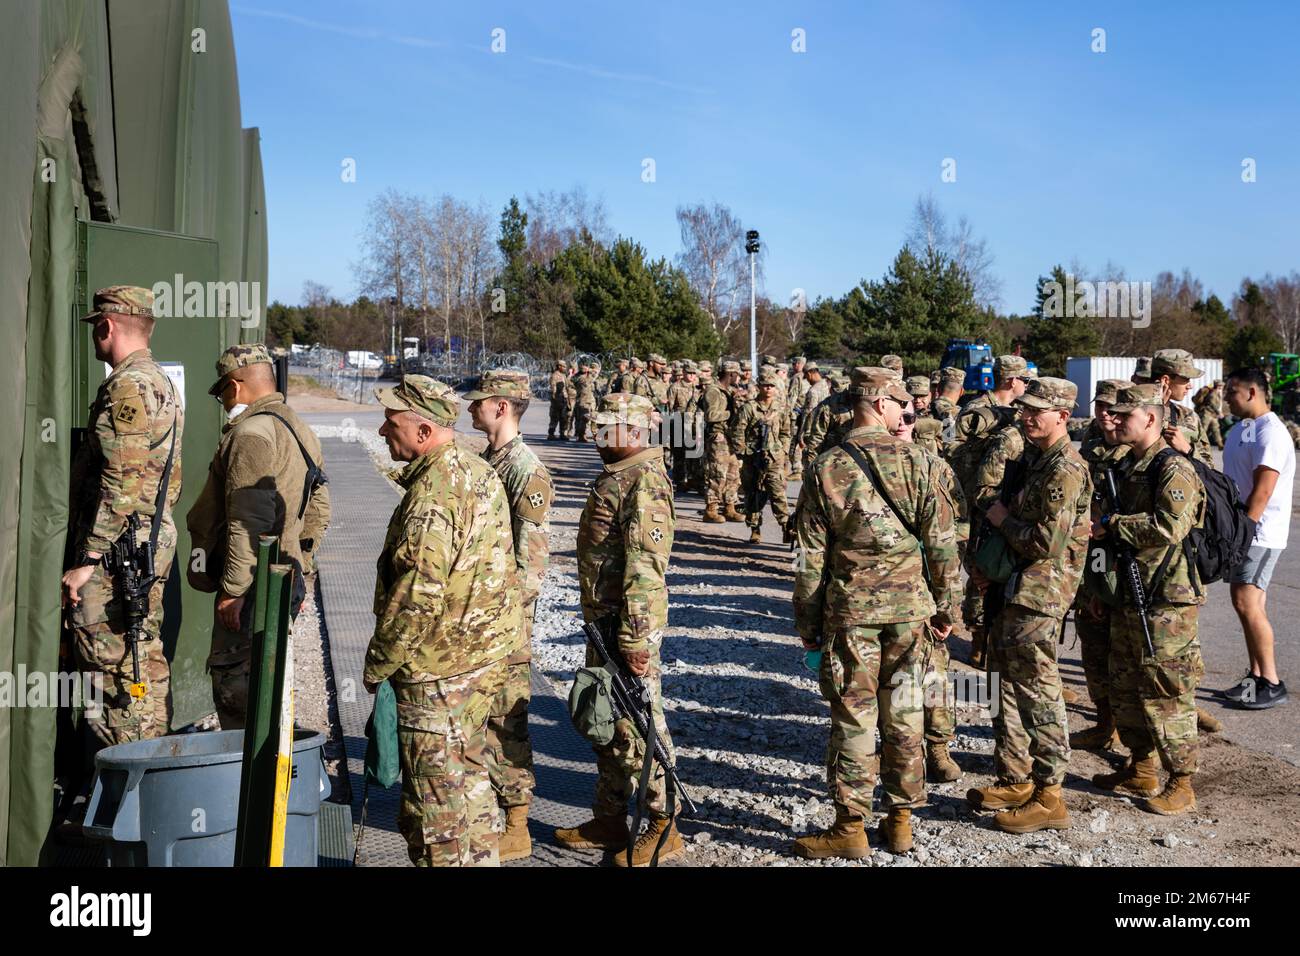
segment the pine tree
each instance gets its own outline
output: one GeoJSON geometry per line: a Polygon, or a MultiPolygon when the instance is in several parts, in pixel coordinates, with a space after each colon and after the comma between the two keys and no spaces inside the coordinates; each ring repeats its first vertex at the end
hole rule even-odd
{"type": "Polygon", "coordinates": [[[1064,309],[1068,277],[1061,265],[1053,266],[1050,276],[1040,276],[1037,283],[1035,308],[1027,323],[1027,339],[1029,358],[1035,362],[1041,375],[1065,377],[1067,358],[1073,356],[1089,356],[1097,353],[1101,339],[1096,317],[1086,314],[1078,314],[1074,308],[1064,309]],[[1054,300],[1052,307],[1046,307],[1049,300],[1054,300]]]}

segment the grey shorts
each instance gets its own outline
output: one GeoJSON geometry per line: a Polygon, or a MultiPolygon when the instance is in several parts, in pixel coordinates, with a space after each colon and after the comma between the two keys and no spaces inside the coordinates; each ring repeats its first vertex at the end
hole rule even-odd
{"type": "Polygon", "coordinates": [[[1229,580],[1233,584],[1249,584],[1266,591],[1278,561],[1284,549],[1272,549],[1261,546],[1251,546],[1245,560],[1233,571],[1229,580]]]}

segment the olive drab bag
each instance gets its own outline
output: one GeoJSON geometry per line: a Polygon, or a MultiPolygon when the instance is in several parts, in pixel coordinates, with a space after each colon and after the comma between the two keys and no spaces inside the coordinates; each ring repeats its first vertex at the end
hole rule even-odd
{"type": "Polygon", "coordinates": [[[578,733],[594,745],[607,747],[614,739],[616,719],[612,697],[612,679],[608,670],[602,666],[580,668],[576,673],[568,698],[568,707],[571,720],[578,733]]]}

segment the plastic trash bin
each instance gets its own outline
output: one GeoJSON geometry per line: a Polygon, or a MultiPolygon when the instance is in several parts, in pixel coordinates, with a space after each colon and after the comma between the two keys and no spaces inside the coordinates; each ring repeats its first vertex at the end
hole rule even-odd
{"type": "MultiPolygon", "coordinates": [[[[234,863],[243,745],[243,730],[174,735],[108,747],[96,756],[96,777],[83,828],[87,839],[105,843],[109,866],[232,867],[234,863]]],[[[295,730],[284,854],[284,866],[316,867],[318,854],[317,818],[321,801],[331,792],[322,754],[325,735],[310,730],[295,730]]]]}

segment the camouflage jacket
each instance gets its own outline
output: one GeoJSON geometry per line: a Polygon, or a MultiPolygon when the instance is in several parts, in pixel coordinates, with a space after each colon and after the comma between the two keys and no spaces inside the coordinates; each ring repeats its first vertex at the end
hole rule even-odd
{"type": "Polygon", "coordinates": [[[522,603],[526,608],[537,599],[549,559],[548,533],[549,529],[548,515],[554,496],[554,490],[550,473],[519,435],[497,450],[486,447],[481,455],[493,468],[504,486],[510,510],[515,561],[522,594],[522,603]]]}
{"type": "Polygon", "coordinates": [[[960,413],[953,426],[954,440],[945,448],[946,456],[967,496],[974,517],[980,510],[976,500],[978,489],[977,481],[978,471],[990,442],[1001,430],[1011,426],[1015,419],[1015,408],[999,406],[987,402],[973,408],[969,406],[960,413]]]}
{"type": "Polygon", "coordinates": [[[673,489],[664,466],[662,450],[658,446],[645,449],[617,462],[606,465],[593,484],[580,520],[577,538],[578,572],[584,621],[593,622],[612,617],[616,620],[614,633],[622,651],[643,651],[660,644],[667,621],[668,600],[666,577],[675,524],[673,489]]]}
{"type": "Polygon", "coordinates": [[[693,414],[698,404],[698,393],[696,387],[684,381],[673,384],[669,389],[667,399],[668,410],[687,416],[693,414]]]}
{"type": "Polygon", "coordinates": [[[1148,470],[1157,454],[1169,446],[1161,439],[1143,454],[1130,451],[1116,468],[1122,514],[1109,523],[1107,533],[1134,547],[1148,596],[1153,604],[1191,605],[1205,603],[1204,587],[1192,581],[1192,571],[1181,544],[1192,529],[1204,521],[1205,492],[1192,464],[1185,456],[1178,454],[1166,456],[1154,481],[1148,470]],[[1170,559],[1160,591],[1151,591],[1154,575],[1168,552],[1170,559]]]}
{"type": "Polygon", "coordinates": [[[661,377],[653,378],[646,377],[645,379],[650,389],[650,395],[647,396],[656,407],[661,409],[666,407],[668,402],[668,395],[670,387],[669,383],[665,382],[661,377]]]}
{"type": "Polygon", "coordinates": [[[523,611],[514,557],[509,505],[500,480],[487,462],[450,441],[409,464],[397,480],[407,491],[389,521],[383,550],[378,560],[374,605],[376,626],[365,656],[364,681],[373,684],[392,676],[403,681],[426,681],[454,676],[481,668],[516,651],[523,637],[523,611]]]}
{"type": "Polygon", "coordinates": [[[809,415],[805,417],[803,435],[803,463],[805,471],[810,467],[819,455],[838,445],[852,428],[854,400],[848,391],[832,393],[816,406],[809,415]]]}
{"type": "Polygon", "coordinates": [[[998,432],[986,443],[980,463],[976,470],[972,484],[974,489],[973,504],[979,512],[986,511],[998,498],[1001,493],[1006,476],[1008,463],[1021,461],[1026,449],[1026,441],[1020,426],[1016,424],[1005,428],[998,432]]]}
{"type": "Polygon", "coordinates": [[[596,383],[593,375],[587,371],[576,376],[573,380],[577,395],[576,402],[577,406],[594,409],[597,403],[596,392],[596,383]]]}
{"type": "Polygon", "coordinates": [[[915,539],[900,523],[853,457],[840,446],[819,457],[801,491],[796,527],[800,559],[793,596],[796,629],[802,638],[820,643],[840,628],[920,621],[935,617],[950,624],[955,603],[961,599],[956,526],[956,509],[942,464],[916,445],[893,437],[880,425],[854,429],[845,436],[877,464],[881,479],[895,506],[921,537],[915,539]],[[929,574],[928,586],[923,575],[923,563],[929,574]]]}
{"type": "Polygon", "coordinates": [[[1046,451],[1031,445],[1024,451],[1025,485],[1009,504],[1010,512],[1000,529],[1014,551],[1022,558],[1022,566],[1007,584],[1008,602],[1061,620],[1073,603],[1081,581],[1089,538],[1092,486],[1087,467],[1065,435],[1046,451]]]}
{"type": "Polygon", "coordinates": [[[322,449],[314,432],[288,406],[279,392],[258,399],[225,424],[203,488],[186,516],[192,547],[205,561],[192,561],[186,572],[191,586],[209,592],[219,589],[229,596],[243,595],[253,583],[257,564],[259,535],[277,536],[282,560],[293,559],[305,570],[310,570],[312,555],[329,522],[330,508],[328,485],[318,487],[308,501],[300,520],[307,468],[298,444],[283,423],[265,412],[272,412],[286,419],[316,465],[323,465],[322,449]]]}
{"type": "Polygon", "coordinates": [[[927,414],[932,418],[944,422],[950,419],[955,419],[960,410],[956,404],[946,398],[939,396],[933,400],[927,414]]]}
{"type": "Polygon", "coordinates": [[[621,391],[645,397],[655,404],[659,404],[654,384],[645,372],[630,372],[625,377],[621,391]]]}
{"type": "Polygon", "coordinates": [[[806,422],[814,409],[831,394],[829,378],[823,377],[816,383],[809,383],[802,395],[802,411],[806,422]]]}
{"type": "Polygon", "coordinates": [[[761,436],[761,426],[765,423],[768,427],[766,450],[770,462],[785,462],[784,442],[787,434],[788,422],[784,407],[775,395],[770,403],[765,404],[760,400],[745,403],[741,408],[731,429],[729,437],[734,453],[746,458],[757,451],[761,436]]]}
{"type": "Polygon", "coordinates": [[[1166,422],[1174,425],[1181,430],[1191,446],[1191,455],[1212,467],[1216,467],[1207,435],[1199,414],[1193,410],[1171,401],[1166,407],[1166,422]]]}
{"type": "Polygon", "coordinates": [[[568,389],[568,378],[563,372],[556,370],[551,375],[549,381],[550,400],[554,404],[561,404],[566,401],[568,389]]]}
{"type": "Polygon", "coordinates": [[[732,412],[732,400],[729,391],[715,382],[710,381],[705,387],[700,400],[700,406],[707,427],[711,429],[721,428],[725,430],[730,420],[732,412]]]}
{"type": "MultiPolygon", "coordinates": [[[[175,448],[155,558],[155,571],[165,576],[174,556],[177,536],[172,510],[181,493],[181,463],[184,414],[169,379],[146,348],[129,354],[102,383],[90,408],[86,435],[79,448],[72,469],[72,517],[74,554],[84,548],[104,555],[125,530],[130,514],[139,513],[141,525],[138,540],[146,539],[151,529],[155,501],[171,443],[171,425],[176,424],[175,448]]],[[[109,620],[108,606],[113,600],[113,584],[101,562],[81,591],[82,603],[73,609],[72,622],[81,627],[109,620]]]]}
{"type": "Polygon", "coordinates": [[[922,416],[917,419],[913,432],[913,441],[934,455],[940,455],[942,448],[942,425],[938,420],[922,416]]]}

